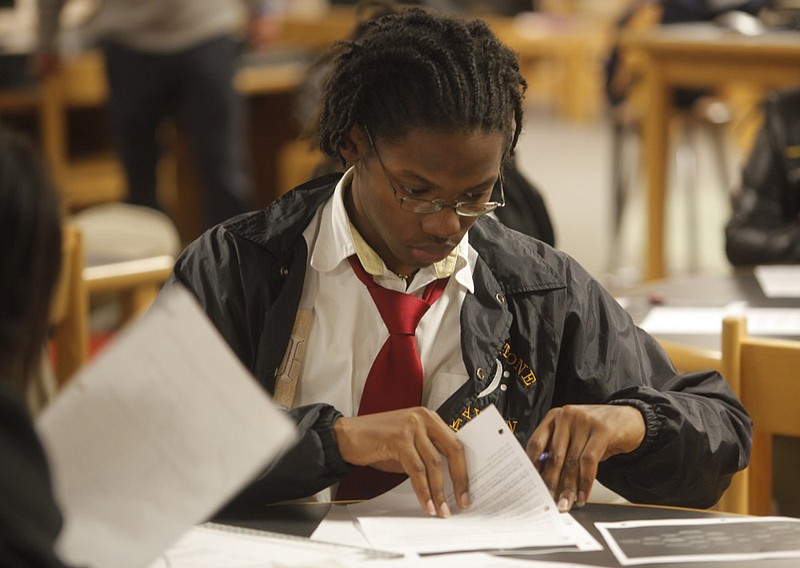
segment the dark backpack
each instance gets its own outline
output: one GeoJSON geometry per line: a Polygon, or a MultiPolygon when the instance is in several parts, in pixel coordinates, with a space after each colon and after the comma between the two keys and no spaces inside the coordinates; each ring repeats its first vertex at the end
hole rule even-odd
{"type": "Polygon", "coordinates": [[[504,190],[506,202],[505,207],[494,210],[497,218],[505,225],[513,229],[538,239],[550,245],[555,247],[555,233],[543,197],[539,191],[519,170],[514,162],[510,161],[504,166],[503,173],[504,190]]]}

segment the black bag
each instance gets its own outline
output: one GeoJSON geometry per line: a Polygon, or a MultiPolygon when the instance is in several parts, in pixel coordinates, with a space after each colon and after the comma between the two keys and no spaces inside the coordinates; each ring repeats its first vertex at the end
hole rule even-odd
{"type": "Polygon", "coordinates": [[[496,209],[495,213],[498,219],[505,225],[513,229],[538,239],[550,245],[555,247],[555,233],[543,197],[539,191],[518,169],[514,161],[509,161],[504,165],[503,172],[504,191],[506,203],[505,207],[496,209]]]}

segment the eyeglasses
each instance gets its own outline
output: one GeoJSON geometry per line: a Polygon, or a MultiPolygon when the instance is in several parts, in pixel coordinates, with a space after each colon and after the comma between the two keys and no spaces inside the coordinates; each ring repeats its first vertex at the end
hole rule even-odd
{"type": "MultiPolygon", "coordinates": [[[[498,176],[500,196],[500,201],[462,201],[450,204],[443,200],[439,199],[430,200],[398,196],[398,191],[383,163],[375,144],[368,129],[364,127],[368,140],[374,151],[387,181],[392,189],[395,199],[403,210],[419,214],[431,214],[439,212],[446,207],[453,208],[458,216],[478,217],[505,206],[502,170],[498,176]]],[[[400,185],[404,194],[409,192],[400,185]]]]}

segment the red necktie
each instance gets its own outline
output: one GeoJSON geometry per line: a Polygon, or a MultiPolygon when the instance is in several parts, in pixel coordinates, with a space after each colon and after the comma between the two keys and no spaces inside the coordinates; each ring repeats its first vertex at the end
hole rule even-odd
{"type": "MultiPolygon", "coordinates": [[[[421,405],[423,381],[422,366],[416,346],[415,331],[419,322],[428,309],[441,295],[447,283],[447,278],[439,279],[428,284],[421,298],[380,287],[364,269],[355,255],[349,258],[353,271],[366,286],[388,329],[389,336],[376,357],[369,372],[360,401],[358,416],[421,405]]],[[[367,466],[356,466],[340,481],[336,496],[336,500],[354,500],[369,499],[387,491],[405,479],[407,475],[379,471],[367,466]]]]}

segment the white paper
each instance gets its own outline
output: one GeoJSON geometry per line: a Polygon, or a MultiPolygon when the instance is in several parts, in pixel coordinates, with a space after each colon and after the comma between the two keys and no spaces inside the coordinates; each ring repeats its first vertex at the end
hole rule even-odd
{"type": "Polygon", "coordinates": [[[367,564],[361,564],[366,568],[405,568],[409,567],[418,568],[517,568],[589,568],[589,565],[557,562],[522,560],[510,558],[503,558],[482,553],[452,553],[419,558],[408,558],[401,560],[385,560],[371,561],[367,564]]]}
{"type": "Polygon", "coordinates": [[[729,315],[741,315],[747,318],[747,330],[750,335],[779,336],[787,335],[791,336],[800,335],[800,308],[791,308],[717,307],[680,307],[658,306],[652,308],[639,326],[652,334],[678,334],[721,335],[723,319],[729,315]]]}
{"type": "Polygon", "coordinates": [[[84,369],[43,413],[37,423],[52,465],[56,494],[64,514],[65,526],[57,543],[59,554],[74,565],[139,567],[147,564],[184,532],[213,513],[295,439],[294,423],[272,403],[224,342],[188,291],[176,285],[161,296],[158,303],[84,369]]]}
{"type": "Polygon", "coordinates": [[[310,538],[314,540],[326,542],[334,542],[353,546],[368,547],[369,543],[362,532],[357,528],[354,518],[346,505],[339,505],[333,504],[324,518],[315,529],[310,538]]]}
{"type": "Polygon", "coordinates": [[[403,558],[377,559],[367,551],[353,549],[335,544],[316,543],[307,539],[271,533],[260,533],[256,531],[232,532],[217,525],[195,527],[147,568],[320,568],[346,568],[355,567],[378,568],[484,568],[488,566],[495,568],[575,568],[583,565],[548,562],[532,562],[525,560],[502,558],[480,553],[445,554],[422,558],[415,555],[403,558]]]}
{"type": "Polygon", "coordinates": [[[690,519],[673,519],[594,523],[621,565],[687,562],[736,561],[770,558],[785,558],[800,557],[800,519],[784,517],[750,517],[733,516],[690,519]]]}
{"type": "Polygon", "coordinates": [[[327,567],[332,568],[356,565],[364,561],[387,556],[371,550],[350,547],[338,544],[317,542],[301,537],[239,528],[215,524],[209,524],[193,528],[147,568],[254,568],[327,567]]]}
{"type": "Polygon", "coordinates": [[[765,296],[772,298],[776,297],[781,298],[795,298],[800,297],[800,265],[765,265],[755,267],[754,274],[765,296]]]}
{"type": "Polygon", "coordinates": [[[464,444],[470,483],[470,507],[464,511],[458,509],[451,494],[448,500],[453,515],[448,518],[431,517],[424,513],[419,505],[408,480],[393,490],[372,500],[348,506],[371,545],[376,548],[421,553],[434,553],[470,550],[490,550],[526,547],[576,547],[589,550],[602,548],[578,523],[567,524],[563,519],[571,517],[566,513],[559,513],[541,477],[495,407],[491,406],[482,412],[459,431],[459,437],[464,444]]]}

